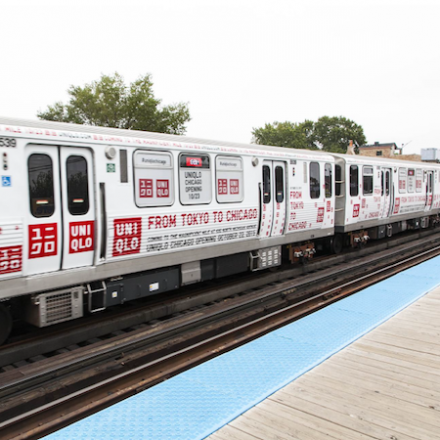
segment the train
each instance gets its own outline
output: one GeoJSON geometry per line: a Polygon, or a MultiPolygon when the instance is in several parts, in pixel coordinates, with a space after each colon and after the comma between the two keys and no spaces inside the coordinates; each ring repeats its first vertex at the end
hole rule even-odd
{"type": "Polygon", "coordinates": [[[283,261],[306,262],[318,251],[325,248],[338,254],[344,246],[362,247],[370,240],[381,239],[409,229],[427,228],[439,222],[440,198],[439,165],[391,159],[215,141],[155,133],[52,122],[0,118],[1,187],[0,194],[0,343],[7,341],[14,320],[22,320],[40,328],[79,318],[134,299],[165,293],[183,286],[245,272],[277,268],[283,261]]]}

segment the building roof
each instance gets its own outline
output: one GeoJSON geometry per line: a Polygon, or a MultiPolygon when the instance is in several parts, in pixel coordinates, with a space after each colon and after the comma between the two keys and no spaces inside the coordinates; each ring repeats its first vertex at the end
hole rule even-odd
{"type": "Polygon", "coordinates": [[[373,144],[368,144],[360,146],[359,148],[393,148],[397,150],[401,150],[400,149],[395,143],[382,143],[376,142],[373,144]]]}

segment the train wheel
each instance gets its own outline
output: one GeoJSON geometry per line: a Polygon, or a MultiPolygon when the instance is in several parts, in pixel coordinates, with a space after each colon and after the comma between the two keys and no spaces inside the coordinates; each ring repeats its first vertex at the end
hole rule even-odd
{"type": "Polygon", "coordinates": [[[343,248],[343,236],[341,235],[335,235],[335,236],[331,238],[330,244],[330,248],[331,250],[334,254],[338,254],[342,252],[343,248]]]}
{"type": "Polygon", "coordinates": [[[0,345],[4,343],[9,336],[10,333],[12,328],[12,318],[10,312],[8,308],[2,304],[0,304],[0,345]]]}

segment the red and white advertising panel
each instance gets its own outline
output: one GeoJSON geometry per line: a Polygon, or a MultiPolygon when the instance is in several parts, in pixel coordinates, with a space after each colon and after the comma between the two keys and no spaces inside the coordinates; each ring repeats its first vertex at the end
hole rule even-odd
{"type": "Polygon", "coordinates": [[[134,155],[135,184],[136,192],[135,191],[136,204],[139,207],[169,206],[173,204],[174,199],[173,186],[174,188],[173,177],[173,165],[172,156],[168,153],[162,153],[139,150],[134,155]]]}
{"type": "Polygon", "coordinates": [[[243,166],[241,158],[224,156],[218,156],[216,159],[216,171],[217,193],[217,200],[219,203],[238,202],[242,201],[244,198],[244,194],[243,190],[244,186],[243,175],[243,166]]]}

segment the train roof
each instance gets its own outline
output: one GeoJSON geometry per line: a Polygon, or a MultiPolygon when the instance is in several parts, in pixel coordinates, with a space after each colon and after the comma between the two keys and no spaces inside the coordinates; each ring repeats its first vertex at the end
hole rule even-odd
{"type": "Polygon", "coordinates": [[[439,164],[430,163],[426,162],[420,162],[384,157],[380,156],[380,157],[371,156],[342,154],[331,153],[336,159],[336,161],[341,160],[348,164],[371,165],[382,165],[386,164],[390,166],[396,166],[394,167],[405,166],[418,167],[439,168],[439,164]]]}
{"type": "Polygon", "coordinates": [[[178,146],[178,144],[192,145],[196,144],[206,147],[210,150],[219,150],[226,148],[233,151],[251,154],[262,154],[272,152],[284,157],[315,157],[319,156],[321,160],[332,160],[332,155],[326,152],[311,150],[305,150],[279,147],[264,145],[239,143],[204,139],[192,137],[135,130],[122,129],[40,120],[32,120],[0,117],[0,132],[17,132],[20,128],[23,134],[33,136],[46,134],[43,132],[39,134],[38,130],[52,130],[56,136],[63,137],[73,140],[86,140],[100,141],[105,144],[111,143],[166,146],[178,146]]]}

